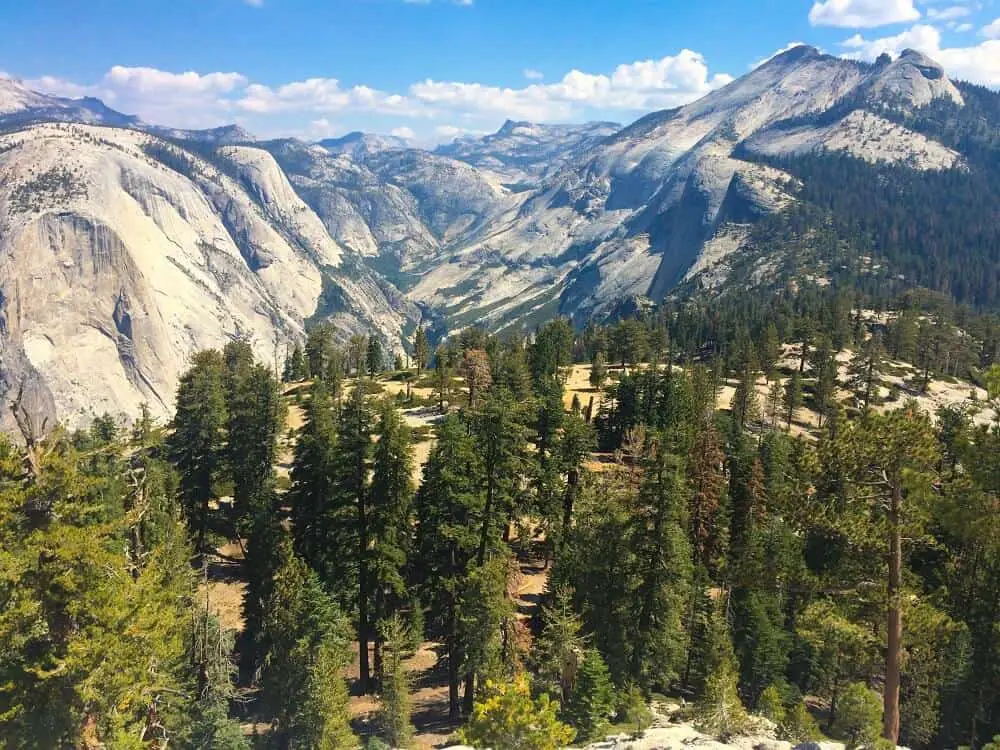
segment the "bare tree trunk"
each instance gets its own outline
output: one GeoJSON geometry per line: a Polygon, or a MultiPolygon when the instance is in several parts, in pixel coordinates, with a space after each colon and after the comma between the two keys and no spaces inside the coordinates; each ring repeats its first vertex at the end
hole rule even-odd
{"type": "Polygon", "coordinates": [[[888,597],[886,673],[884,694],[883,737],[896,744],[898,740],[900,719],[899,713],[901,645],[902,637],[901,586],[902,553],[900,520],[901,490],[898,486],[893,486],[891,496],[889,518],[889,552],[888,597]]]}

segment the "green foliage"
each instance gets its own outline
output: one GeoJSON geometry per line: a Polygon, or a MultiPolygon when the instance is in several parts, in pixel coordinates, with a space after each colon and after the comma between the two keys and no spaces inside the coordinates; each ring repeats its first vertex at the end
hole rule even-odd
{"type": "Polygon", "coordinates": [[[548,696],[544,694],[536,700],[532,700],[526,676],[519,676],[511,683],[487,683],[484,700],[476,703],[467,725],[459,733],[461,741],[477,748],[517,748],[521,750],[558,750],[573,741],[575,733],[572,728],[560,722],[557,717],[558,704],[551,702],[548,696]]]}
{"type": "Polygon", "coordinates": [[[708,636],[707,675],[703,692],[696,704],[695,713],[697,726],[703,731],[724,740],[747,730],[751,722],[739,696],[737,688],[738,676],[735,657],[727,626],[721,613],[715,613],[711,619],[708,636]]]}
{"type": "Polygon", "coordinates": [[[782,694],[780,690],[774,685],[769,685],[761,694],[756,705],[756,713],[770,720],[779,726],[785,722],[786,716],[786,711],[782,694]]]}
{"type": "Polygon", "coordinates": [[[777,734],[778,738],[793,743],[800,743],[818,740],[822,736],[818,726],[803,700],[799,699],[785,709],[783,719],[778,725],[777,734]]]}
{"type": "Polygon", "coordinates": [[[401,619],[395,615],[380,624],[379,634],[384,654],[380,678],[381,696],[379,723],[383,736],[392,748],[407,748],[412,740],[413,728],[411,722],[410,682],[403,661],[403,650],[408,639],[407,629],[401,619]]]}
{"type": "Polygon", "coordinates": [[[579,738],[585,740],[598,738],[607,727],[615,705],[615,695],[608,668],[599,652],[593,649],[589,649],[581,654],[577,654],[579,662],[569,699],[563,708],[563,717],[576,729],[579,738]]]}
{"type": "Polygon", "coordinates": [[[225,364],[221,353],[216,350],[205,350],[194,355],[191,368],[182,376],[178,387],[175,416],[173,422],[174,431],[169,443],[170,452],[181,478],[180,490],[184,508],[190,529],[197,535],[199,550],[203,547],[209,519],[209,503],[213,496],[213,485],[224,467],[224,430],[228,419],[225,388],[225,364]]]}
{"type": "Polygon", "coordinates": [[[348,623],[322,587],[317,576],[292,552],[290,543],[284,539],[277,542],[279,563],[264,607],[263,638],[266,648],[261,676],[262,699],[273,719],[273,732],[286,747],[329,750],[355,746],[349,724],[349,701],[346,682],[342,675],[350,655],[348,623]]]}
{"type": "Polygon", "coordinates": [[[838,702],[838,716],[833,728],[836,735],[843,740],[848,750],[863,747],[875,747],[882,730],[882,702],[880,696],[860,682],[853,682],[846,687],[838,702]]]}
{"type": "Polygon", "coordinates": [[[628,729],[633,737],[638,737],[653,724],[654,716],[645,697],[637,687],[629,686],[619,694],[616,710],[616,720],[618,724],[628,729]]]}

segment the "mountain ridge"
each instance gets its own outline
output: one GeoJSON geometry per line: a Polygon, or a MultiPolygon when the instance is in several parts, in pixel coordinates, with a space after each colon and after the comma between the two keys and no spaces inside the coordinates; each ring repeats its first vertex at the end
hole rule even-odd
{"type": "MultiPolygon", "coordinates": [[[[967,105],[995,120],[987,95],[954,86],[941,66],[915,51],[871,64],[836,58],[804,46],[773,57],[746,75],[688,105],[647,114],[624,128],[607,122],[547,126],[509,119],[492,135],[463,137],[428,152],[396,137],[357,133],[313,144],[293,139],[259,140],[235,125],[195,132],[151,126],[88,101],[45,97],[8,81],[0,100],[0,171],[10,176],[0,195],[0,255],[6,267],[0,289],[4,359],[0,397],[10,400],[23,382],[52,416],[64,419],[81,407],[84,390],[105,387],[86,376],[71,384],[80,367],[65,359],[74,335],[37,308],[26,315],[24,290],[38,270],[23,258],[42,258],[48,246],[68,269],[88,257],[109,258],[112,266],[70,277],[47,261],[41,266],[53,289],[81,300],[63,311],[74,330],[95,330],[111,347],[88,369],[120,371],[122,380],[94,402],[101,408],[134,413],[141,398],[166,404],[176,374],[185,351],[251,332],[261,353],[301,338],[305,324],[330,317],[347,333],[375,330],[390,350],[401,351],[412,328],[420,321],[440,337],[474,322],[494,331],[566,314],[581,325],[590,317],[612,315],[626,299],[662,299],[677,289],[723,288],[742,255],[752,256],[760,240],[751,230],[766,217],[790,215],[805,200],[817,200],[802,158],[852,158],[874,173],[892,167],[910,174],[978,174],[980,155],[968,151],[969,138],[955,138],[926,124],[925,111],[958,121],[967,105]],[[159,258],[178,270],[192,310],[233,308],[190,323],[127,272],[142,259],[159,258]],[[143,323],[158,317],[169,321],[146,350],[140,343],[143,323]],[[109,122],[50,124],[76,116],[109,122]],[[128,314],[131,338],[118,328],[128,314]]],[[[732,285],[751,283],[736,273],[732,285]]]]}

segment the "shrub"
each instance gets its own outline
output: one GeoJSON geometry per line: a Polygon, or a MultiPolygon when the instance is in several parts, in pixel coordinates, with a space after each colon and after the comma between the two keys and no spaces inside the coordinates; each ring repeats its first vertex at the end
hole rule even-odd
{"type": "Polygon", "coordinates": [[[858,681],[846,687],[837,704],[837,717],[833,728],[838,737],[844,741],[847,750],[853,750],[860,747],[875,747],[881,734],[882,701],[879,695],[858,681]]]}
{"type": "Polygon", "coordinates": [[[521,750],[555,750],[567,746],[575,738],[575,730],[557,719],[558,704],[551,702],[547,694],[534,701],[531,697],[527,677],[520,675],[514,682],[498,685],[488,681],[484,700],[476,703],[468,723],[459,733],[460,741],[477,748],[517,748],[521,750]]]}

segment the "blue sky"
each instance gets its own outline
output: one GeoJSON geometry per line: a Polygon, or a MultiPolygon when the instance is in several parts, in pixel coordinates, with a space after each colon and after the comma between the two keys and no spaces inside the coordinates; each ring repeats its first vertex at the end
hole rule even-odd
{"type": "Polygon", "coordinates": [[[833,54],[870,58],[914,46],[942,62],[954,77],[1000,86],[1000,11],[997,0],[607,0],[179,0],[167,3],[150,0],[0,0],[0,70],[38,89],[66,96],[96,95],[115,108],[167,126],[204,127],[236,121],[258,134],[320,138],[358,129],[399,133],[425,141],[446,139],[459,133],[492,131],[508,117],[549,121],[608,119],[627,122],[648,111],[685,103],[745,73],[756,63],[793,42],[811,43],[833,54]]]}

